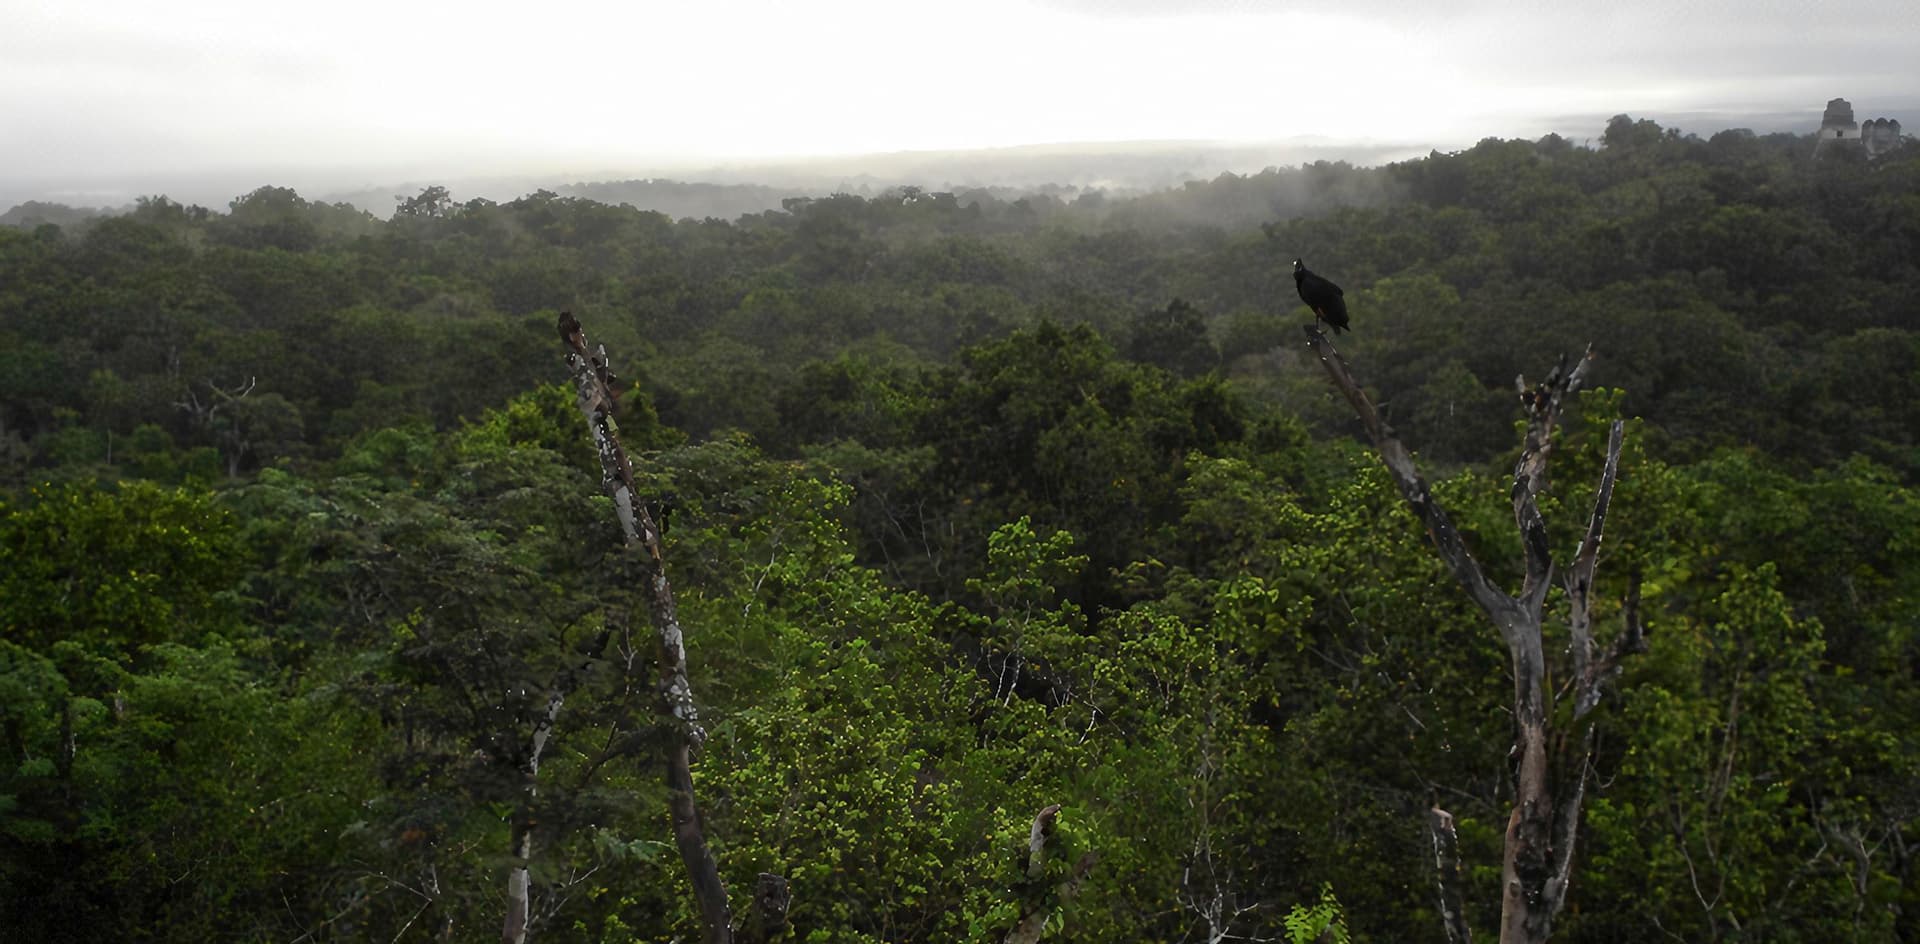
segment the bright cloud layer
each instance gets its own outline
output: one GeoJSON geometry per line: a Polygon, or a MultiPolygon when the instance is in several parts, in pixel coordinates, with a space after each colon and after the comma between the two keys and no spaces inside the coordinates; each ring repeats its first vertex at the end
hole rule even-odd
{"type": "Polygon", "coordinates": [[[1804,111],[1813,117],[1827,98],[1845,94],[1873,114],[1920,101],[1920,6],[1908,0],[1852,0],[1832,4],[1642,2],[1534,4],[1521,16],[1491,4],[1435,5],[1366,0],[1350,3],[1119,0],[940,2],[583,2],[443,4],[354,0],[307,6],[216,0],[161,4],[126,0],[0,0],[0,180],[262,167],[444,167],[470,173],[720,157],[760,157],[1007,146],[1043,142],[1189,139],[1260,142],[1301,137],[1461,146],[1487,134],[1538,134],[1570,115],[1804,111]]]}

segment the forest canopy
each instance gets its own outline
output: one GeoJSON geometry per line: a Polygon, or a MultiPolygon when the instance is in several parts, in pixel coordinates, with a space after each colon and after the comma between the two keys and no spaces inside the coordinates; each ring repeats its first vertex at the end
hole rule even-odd
{"type": "Polygon", "coordinates": [[[1057,940],[1299,939],[1316,915],[1359,940],[1444,940],[1424,814],[1442,802],[1457,820],[1468,919],[1493,928],[1512,780],[1507,654],[1451,578],[1302,338],[1291,259],[1344,285],[1353,328],[1340,347],[1492,578],[1518,587],[1524,559],[1503,479],[1520,445],[1514,381],[1593,346],[1589,389],[1570,403],[1540,511],[1556,536],[1582,534],[1614,419],[1627,429],[1593,616],[1618,626],[1631,587],[1648,636],[1595,725],[1594,781],[1560,940],[1894,940],[1919,936],[1920,512],[1920,148],[1814,160],[1809,138],[1726,130],[1705,139],[1621,116],[1592,150],[1549,135],[1373,168],[1324,163],[1218,178],[1143,197],[899,190],[801,199],[729,220],[683,218],[542,191],[505,203],[402,194],[389,220],[268,185],[216,211],[155,196],[118,215],[36,206],[0,231],[0,916],[29,940],[490,940],[500,933],[512,835],[533,834],[531,937],[564,941],[686,941],[700,932],[666,812],[669,742],[612,651],[653,658],[608,600],[631,574],[552,326],[566,309],[612,357],[619,428],[678,596],[705,739],[693,767],[704,828],[739,911],[760,872],[789,881],[791,941],[1000,941],[1044,899],[1057,940]],[[524,739],[565,679],[532,807],[523,808],[524,739]],[[1029,828],[1059,803],[1052,857],[1029,874],[1029,828]]]}

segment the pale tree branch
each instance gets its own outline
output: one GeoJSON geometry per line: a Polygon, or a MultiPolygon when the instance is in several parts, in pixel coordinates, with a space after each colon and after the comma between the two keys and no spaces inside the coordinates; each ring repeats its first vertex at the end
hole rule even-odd
{"type": "Polygon", "coordinates": [[[1060,804],[1052,804],[1037,812],[1029,834],[1026,879],[1030,899],[1022,907],[1020,918],[1004,940],[1006,944],[1036,944],[1044,932],[1046,924],[1055,909],[1065,909],[1078,892],[1098,858],[1095,852],[1089,851],[1082,855],[1069,870],[1066,878],[1055,887],[1051,903],[1033,887],[1044,875],[1048,843],[1054,833],[1057,816],[1061,809],[1060,804]]]}
{"type": "Polygon", "coordinates": [[[1616,659],[1603,659],[1596,664],[1591,629],[1591,592],[1605,520],[1609,509],[1617,474],[1623,439],[1623,421],[1616,420],[1611,426],[1604,467],[1588,529],[1567,576],[1566,586],[1570,605],[1570,640],[1575,686],[1575,718],[1581,718],[1600,702],[1603,678],[1603,669],[1616,659]]]}
{"type": "Polygon", "coordinates": [[[1547,467],[1552,448],[1552,433],[1558,422],[1565,397],[1577,391],[1594,356],[1590,346],[1573,370],[1567,371],[1564,356],[1542,383],[1528,390],[1524,378],[1515,378],[1522,405],[1528,410],[1528,426],[1521,453],[1513,473],[1512,502],[1525,553],[1525,577],[1520,597],[1522,605],[1530,611],[1539,611],[1549,587],[1552,569],[1551,551],[1544,522],[1538,508],[1537,497],[1547,486],[1547,467]]]}
{"type": "MultiPolygon", "coordinates": [[[[1591,347],[1570,370],[1564,358],[1541,384],[1529,388],[1523,378],[1516,382],[1527,416],[1527,431],[1513,474],[1510,497],[1525,559],[1521,593],[1513,598],[1493,586],[1429,491],[1403,444],[1380,417],[1333,344],[1316,326],[1307,328],[1308,341],[1366,429],[1401,494],[1425,525],[1437,553],[1472,599],[1485,612],[1508,646],[1514,687],[1513,802],[1504,836],[1500,938],[1503,944],[1535,944],[1546,940],[1567,892],[1593,748],[1591,724],[1574,731],[1557,729],[1542,627],[1554,566],[1538,496],[1546,488],[1553,433],[1568,395],[1578,390],[1594,357],[1591,347]]],[[[1615,425],[1593,520],[1569,578],[1574,607],[1576,719],[1598,703],[1600,690],[1626,653],[1644,648],[1644,631],[1638,620],[1637,578],[1627,606],[1626,629],[1610,650],[1597,661],[1592,655],[1590,597],[1602,528],[1617,474],[1623,427],[1615,425]]],[[[1444,912],[1459,913],[1446,902],[1449,877],[1445,849],[1450,848],[1451,818],[1436,809],[1429,818],[1440,869],[1444,912]]],[[[1466,928],[1448,923],[1449,939],[1465,940],[1466,928]]]]}
{"type": "Polygon", "coordinates": [[[1571,883],[1579,828],[1582,818],[1586,789],[1590,774],[1595,734],[1590,724],[1572,736],[1579,738],[1579,747],[1569,753],[1566,762],[1572,769],[1562,769],[1556,808],[1553,812],[1551,848],[1553,855],[1550,871],[1542,885],[1541,906],[1549,916],[1556,915],[1564,904],[1566,894],[1571,883]]]}
{"type": "Polygon", "coordinates": [[[204,404],[189,384],[183,399],[175,401],[173,405],[190,415],[195,422],[201,425],[209,425],[222,407],[243,401],[257,387],[257,376],[249,376],[247,382],[229,389],[223,389],[210,378],[203,380],[212,395],[204,404]]]}
{"type": "Polygon", "coordinates": [[[1629,575],[1629,586],[1622,616],[1622,630],[1605,652],[1590,668],[1593,694],[1592,701],[1582,710],[1581,703],[1576,703],[1577,717],[1598,704],[1604,686],[1620,673],[1622,662],[1626,656],[1648,652],[1648,632],[1641,615],[1641,576],[1637,571],[1629,575]]]}
{"type": "Polygon", "coordinates": [[[1522,457],[1516,468],[1516,478],[1525,477],[1529,493],[1537,494],[1546,488],[1547,463],[1552,448],[1551,437],[1553,429],[1558,422],[1565,398],[1579,389],[1595,356],[1590,345],[1572,371],[1567,371],[1564,356],[1542,383],[1529,390],[1523,377],[1517,377],[1515,383],[1522,405],[1528,410],[1528,429],[1523,444],[1522,457]]]}
{"type": "Polygon", "coordinates": [[[618,438],[611,416],[616,400],[615,380],[604,347],[590,350],[581,324],[568,312],[558,316],[558,332],[567,349],[566,362],[573,373],[577,403],[586,420],[602,469],[602,486],[612,500],[629,559],[643,587],[657,638],[659,714],[674,736],[668,754],[669,801],[676,844],[682,856],[703,921],[705,944],[732,944],[732,917],[725,887],[703,833],[695,801],[691,769],[692,751],[704,741],[686,668],[684,638],[670,584],[667,580],[658,529],[644,503],[638,500],[631,463],[618,438]]]}
{"type": "Polygon", "coordinates": [[[1039,811],[1031,825],[1028,847],[1029,851],[1026,875],[1029,880],[1036,880],[1043,874],[1046,860],[1046,845],[1053,833],[1056,818],[1061,808],[1060,804],[1052,804],[1039,811]]]}
{"type": "Polygon", "coordinates": [[[1530,613],[1538,613],[1543,607],[1550,584],[1552,565],[1550,544],[1543,517],[1538,508],[1535,494],[1528,487],[1523,477],[1517,473],[1512,489],[1512,504],[1517,527],[1521,537],[1525,567],[1522,589],[1518,599],[1519,607],[1530,613]]]}
{"type": "MultiPolygon", "coordinates": [[[[1024,910],[1021,918],[1005,940],[1007,944],[1036,944],[1043,933],[1051,911],[1045,908],[1034,907],[1024,910]]],[[[1077,894],[1098,858],[1096,852],[1090,851],[1083,854],[1070,870],[1067,878],[1055,888],[1055,898],[1059,907],[1064,909],[1077,894]]]]}
{"type": "Polygon", "coordinates": [[[1342,355],[1318,328],[1307,327],[1307,338],[1333,381],[1353,407],[1380,454],[1396,486],[1427,530],[1434,546],[1453,575],[1479,607],[1491,614],[1506,613],[1514,608],[1514,601],[1492,584],[1468,549],[1442,506],[1434,498],[1409,453],[1352,376],[1342,355]]]}
{"type": "Polygon", "coordinates": [[[1442,920],[1450,944],[1470,944],[1472,937],[1465,915],[1460,884],[1460,871],[1457,833],[1452,814],[1436,805],[1429,809],[1429,830],[1433,848],[1442,920]]]}
{"type": "Polygon", "coordinates": [[[603,629],[584,654],[584,661],[579,665],[562,671],[550,686],[545,707],[533,722],[526,759],[520,770],[522,799],[511,825],[510,853],[515,863],[508,878],[508,907],[503,928],[503,941],[507,944],[523,944],[534,922],[530,868],[534,850],[534,818],[538,796],[540,764],[566,698],[574,691],[585,672],[604,650],[611,635],[611,629],[603,629]]]}

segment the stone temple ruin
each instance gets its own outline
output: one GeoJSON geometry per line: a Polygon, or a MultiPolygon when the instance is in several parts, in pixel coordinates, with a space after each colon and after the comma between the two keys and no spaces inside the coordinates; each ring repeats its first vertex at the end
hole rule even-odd
{"type": "Polygon", "coordinates": [[[1902,140],[1901,124],[1896,120],[1883,118],[1870,119],[1863,125],[1855,121],[1852,105],[1844,98],[1835,98],[1827,104],[1817,138],[1815,156],[1821,156],[1846,151],[1862,151],[1870,158],[1876,158],[1897,148],[1902,140]]]}
{"type": "Polygon", "coordinates": [[[1869,156],[1877,156],[1891,150],[1899,144],[1902,136],[1901,126],[1897,120],[1885,118],[1871,119],[1863,125],[1861,136],[1869,156]]]}

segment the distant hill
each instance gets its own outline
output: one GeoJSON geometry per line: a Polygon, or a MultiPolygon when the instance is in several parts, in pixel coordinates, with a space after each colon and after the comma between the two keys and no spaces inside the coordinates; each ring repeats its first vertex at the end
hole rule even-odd
{"type": "Polygon", "coordinates": [[[48,223],[65,227],[83,223],[103,216],[116,215],[120,210],[86,207],[77,208],[61,204],[29,200],[0,213],[0,225],[10,226],[28,229],[48,223]]]}
{"type": "Polygon", "coordinates": [[[722,184],[650,178],[568,184],[557,188],[556,192],[612,205],[629,205],[637,209],[655,211],[676,219],[693,218],[697,219],[716,218],[730,221],[743,216],[781,209],[783,200],[795,197],[817,197],[829,195],[825,189],[793,187],[782,188],[747,184],[722,184]]]}
{"type": "MultiPolygon", "coordinates": [[[[483,197],[501,203],[541,189],[661,212],[676,218],[731,218],[778,208],[786,197],[828,195],[838,192],[869,195],[908,185],[931,191],[987,190],[1001,194],[1045,193],[1067,198],[1094,189],[1112,196],[1143,194],[1212,179],[1223,173],[1248,174],[1271,168],[1335,160],[1368,167],[1427,154],[1429,143],[1342,143],[1303,137],[1289,141],[1250,144],[1197,141],[1147,141],[1049,144],[977,150],[904,152],[730,161],[685,161],[647,165],[478,176],[455,168],[432,176],[413,169],[389,174],[348,167],[325,171],[259,169],[90,180],[0,181],[0,206],[126,206],[141,196],[165,195],[180,203],[223,209],[230,200],[265,185],[286,186],[319,203],[347,203],[385,219],[393,213],[397,200],[436,185],[446,187],[460,201],[483,197]]],[[[9,215],[8,224],[24,225],[9,215]]]]}
{"type": "Polygon", "coordinates": [[[1223,143],[1199,141],[1148,141],[1046,144],[965,151],[918,151],[804,159],[705,169],[697,176],[711,181],[826,187],[851,193],[913,184],[933,191],[978,188],[1096,189],[1115,194],[1143,193],[1179,187],[1190,181],[1211,179],[1223,173],[1251,174],[1268,168],[1332,161],[1374,165],[1426,155],[1427,144],[1389,143],[1341,144],[1311,138],[1269,143],[1223,143]]]}

